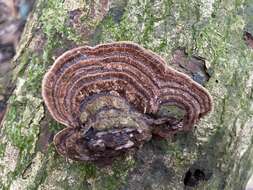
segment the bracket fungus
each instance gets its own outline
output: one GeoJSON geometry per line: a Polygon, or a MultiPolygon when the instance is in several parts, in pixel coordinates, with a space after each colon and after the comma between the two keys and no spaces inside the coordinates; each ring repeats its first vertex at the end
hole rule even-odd
{"type": "Polygon", "coordinates": [[[161,137],[166,137],[178,131],[186,130],[190,130],[195,123],[203,116],[212,110],[212,99],[208,92],[201,86],[185,75],[167,66],[165,61],[160,57],[154,53],[130,42],[117,42],[115,43],[102,44],[94,47],[87,46],[75,48],[66,52],[58,58],[44,77],[42,87],[42,94],[46,105],[49,111],[55,120],[65,125],[67,127],[56,134],[54,138],[54,142],[57,150],[60,154],[73,160],[88,161],[110,160],[126,152],[135,150],[141,147],[143,143],[151,139],[152,135],[157,135],[161,137]]]}

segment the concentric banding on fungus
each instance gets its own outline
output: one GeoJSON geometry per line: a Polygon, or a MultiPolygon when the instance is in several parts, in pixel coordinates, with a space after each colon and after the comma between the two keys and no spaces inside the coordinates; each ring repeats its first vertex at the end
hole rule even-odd
{"type": "MultiPolygon", "coordinates": [[[[45,90],[43,94],[51,93],[51,97],[47,97],[54,105],[48,105],[50,111],[56,120],[66,125],[77,125],[76,118],[79,114],[78,112],[80,100],[76,100],[79,92],[79,98],[80,94],[84,94],[85,86],[89,79],[103,83],[100,78],[110,80],[114,75],[118,76],[113,80],[120,81],[123,77],[128,85],[132,83],[132,88],[138,90],[133,90],[133,94],[136,93],[146,101],[139,100],[147,113],[158,111],[150,109],[152,101],[153,107],[158,107],[162,99],[164,93],[169,95],[167,91],[182,91],[182,96],[181,100],[186,96],[194,102],[193,108],[200,107],[200,111],[195,111],[195,119],[188,120],[189,126],[196,122],[200,115],[204,115],[211,110],[211,98],[204,88],[194,82],[187,76],[174,70],[174,69],[167,67],[163,59],[151,52],[142,48],[135,44],[126,42],[101,45],[97,46],[93,48],[89,47],[83,47],[74,49],[69,51],[56,60],[55,64],[51,69],[51,75],[47,76],[50,86],[45,86],[44,89],[51,88],[54,92],[45,90]],[[159,101],[155,103],[157,96],[159,101]],[[77,83],[77,87],[72,85],[77,83]],[[105,72],[108,72],[106,77],[105,72]],[[73,112],[76,115],[72,116],[73,112]]],[[[108,90],[117,90],[121,91],[125,89],[116,86],[108,90]]],[[[93,94],[86,91],[87,96],[93,94]]]]}
{"type": "Polygon", "coordinates": [[[67,126],[68,127],[56,134],[54,142],[59,153],[74,160],[91,161],[96,161],[100,159],[110,159],[127,151],[137,149],[146,141],[150,139],[152,133],[164,137],[181,130],[189,130],[198,120],[202,116],[211,111],[212,107],[212,99],[208,92],[201,86],[185,75],[169,67],[163,59],[154,53],[130,42],[117,42],[90,47],[86,46],[73,49],[68,51],[58,58],[44,77],[42,87],[42,94],[49,111],[55,120],[67,126]],[[174,106],[178,109],[172,110],[174,106]]]}

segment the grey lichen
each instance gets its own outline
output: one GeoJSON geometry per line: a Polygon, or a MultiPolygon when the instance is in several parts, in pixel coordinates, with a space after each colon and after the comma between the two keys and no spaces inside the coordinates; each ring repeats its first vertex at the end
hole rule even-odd
{"type": "MultiPolygon", "coordinates": [[[[141,185],[145,184],[146,177],[142,172],[147,173],[151,176],[157,174],[153,168],[154,157],[159,158],[167,168],[174,168],[173,180],[169,185],[156,178],[161,183],[155,188],[174,189],[184,189],[182,178],[193,163],[199,164],[197,169],[204,167],[212,172],[212,177],[208,180],[199,180],[196,189],[243,189],[252,173],[252,164],[251,159],[253,155],[252,146],[252,139],[250,126],[252,114],[252,88],[248,80],[252,70],[252,51],[245,44],[242,37],[244,28],[251,32],[251,0],[223,1],[209,1],[197,0],[187,1],[180,0],[178,1],[128,1],[123,8],[116,3],[113,11],[109,11],[105,18],[100,22],[90,22],[92,26],[96,28],[91,38],[86,43],[99,43],[126,40],[134,41],[156,52],[164,57],[169,61],[175,48],[184,47],[189,55],[198,55],[205,58],[209,65],[212,75],[206,86],[214,98],[215,112],[207,118],[203,120],[192,134],[182,134],[175,138],[170,143],[164,142],[151,142],[148,148],[137,154],[137,159],[129,158],[131,164],[126,164],[124,169],[124,161],[107,170],[103,170],[92,166],[84,167],[76,163],[69,163],[57,156],[51,147],[48,151],[50,156],[46,157],[48,161],[47,170],[39,169],[38,173],[42,172],[44,177],[32,177],[34,181],[39,178],[40,188],[68,189],[70,185],[77,184],[75,188],[86,188],[101,189],[105,182],[108,189],[116,190],[123,186],[130,190],[134,188],[127,184],[141,185]],[[211,2],[209,7],[204,6],[206,2],[211,2]],[[150,150],[149,154],[145,154],[145,150],[150,150]],[[146,166],[147,170],[142,170],[142,166],[146,166]],[[118,9],[121,14],[115,14],[118,9]],[[60,174],[55,178],[51,177],[60,174]]],[[[9,160],[4,156],[7,148],[11,152],[14,147],[22,161],[12,165],[16,168],[9,170],[4,178],[1,177],[1,188],[8,188],[12,180],[22,173],[34,157],[28,154],[36,142],[36,138],[38,126],[31,130],[31,138],[25,138],[24,148],[15,142],[23,142],[20,128],[12,128],[13,124],[24,124],[23,110],[27,109],[28,114],[25,120],[33,122],[29,117],[38,119],[43,116],[40,93],[40,87],[29,96],[29,92],[25,92],[20,96],[26,100],[22,102],[18,101],[19,97],[14,95],[10,100],[9,110],[5,120],[5,127],[1,129],[1,160],[9,160]],[[29,104],[37,102],[35,110],[30,108],[29,104]],[[37,115],[32,112],[40,110],[41,116],[37,115]]],[[[73,39],[70,35],[64,32],[61,23],[56,23],[43,18],[38,18],[32,28],[40,28],[41,24],[52,29],[51,32],[45,28],[45,34],[39,32],[42,40],[45,35],[48,40],[40,49],[46,48],[43,58],[37,54],[31,57],[38,56],[39,62],[34,62],[29,59],[20,59],[29,48],[29,39],[15,60],[22,65],[37,65],[33,68],[39,68],[43,61],[46,67],[41,67],[41,73],[36,76],[36,69],[34,69],[30,76],[35,76],[32,84],[40,86],[42,73],[53,63],[52,57],[58,55],[56,49],[63,51],[68,47],[68,41],[61,41],[61,37],[73,39]]],[[[50,11],[65,5],[60,1],[47,1],[51,4],[43,4],[43,0],[39,0],[35,11],[35,17],[40,17],[44,6],[43,16],[50,15],[50,11]]],[[[25,81],[25,86],[30,84],[25,71],[18,76],[25,81]]],[[[59,14],[59,9],[55,12],[68,20],[67,11],[63,11],[64,15],[59,14]]],[[[52,122],[47,125],[57,129],[61,127],[52,122]]],[[[9,167],[1,164],[1,172],[9,167]]],[[[34,38],[30,35],[30,42],[34,38]]],[[[86,22],[84,17],[82,24],[86,22]]],[[[116,0],[122,5],[121,1],[116,0]]],[[[32,17],[31,22],[35,21],[32,17]]]]}

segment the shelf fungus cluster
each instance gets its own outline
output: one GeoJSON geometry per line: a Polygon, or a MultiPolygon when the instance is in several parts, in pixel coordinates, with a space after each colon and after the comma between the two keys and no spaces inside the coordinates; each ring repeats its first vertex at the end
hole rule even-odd
{"type": "Polygon", "coordinates": [[[93,161],[110,160],[129,151],[134,151],[151,139],[153,135],[159,136],[164,138],[178,131],[186,130],[190,130],[195,123],[212,109],[212,100],[208,92],[201,86],[185,75],[167,66],[164,60],[154,53],[141,47],[136,44],[128,42],[117,42],[90,47],[86,46],[73,49],[68,51],[59,57],[44,77],[42,87],[44,101],[49,111],[55,120],[67,126],[55,135],[54,139],[54,143],[58,152],[62,155],[71,159],[81,161],[93,161]]]}

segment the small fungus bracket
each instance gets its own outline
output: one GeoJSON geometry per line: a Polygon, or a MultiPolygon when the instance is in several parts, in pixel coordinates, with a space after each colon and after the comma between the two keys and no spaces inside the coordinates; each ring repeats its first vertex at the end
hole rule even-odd
{"type": "Polygon", "coordinates": [[[86,46],[73,49],[66,52],[58,58],[49,70],[44,77],[42,85],[42,94],[46,105],[53,118],[67,127],[55,135],[54,140],[57,150],[60,154],[73,160],[88,161],[110,160],[131,150],[135,150],[139,148],[154,135],[158,135],[162,137],[166,137],[178,131],[186,130],[190,130],[195,123],[203,116],[212,110],[212,99],[207,90],[195,82],[187,76],[167,66],[166,62],[156,54],[143,48],[136,44],[131,42],[117,42],[113,43],[103,44],[93,47],[86,46]]]}

